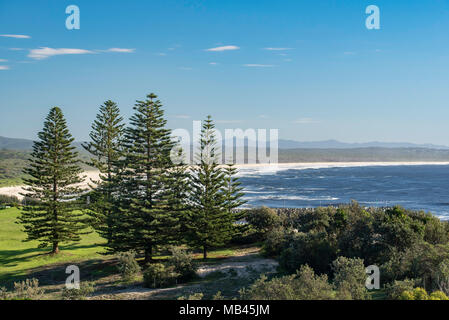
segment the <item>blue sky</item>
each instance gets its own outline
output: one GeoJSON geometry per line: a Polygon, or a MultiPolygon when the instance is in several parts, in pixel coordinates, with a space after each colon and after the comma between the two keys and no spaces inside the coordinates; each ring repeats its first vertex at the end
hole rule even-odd
{"type": "Polygon", "coordinates": [[[108,99],[116,100],[126,118],[131,115],[134,101],[154,91],[164,104],[170,127],[191,129],[193,120],[203,119],[210,113],[217,122],[218,128],[277,128],[281,138],[305,141],[332,139],[350,142],[379,141],[449,144],[449,67],[449,1],[401,1],[324,0],[318,1],[215,0],[203,1],[148,1],[52,0],[42,1],[0,0],[0,55],[0,136],[35,138],[50,107],[59,105],[66,115],[72,132],[78,141],[87,139],[91,123],[101,103],[108,99]],[[380,9],[380,30],[368,30],[365,26],[365,7],[376,4],[380,9]],[[81,30],[67,30],[65,7],[73,4],[80,8],[81,30]],[[225,46],[232,50],[206,50],[225,46]]]}

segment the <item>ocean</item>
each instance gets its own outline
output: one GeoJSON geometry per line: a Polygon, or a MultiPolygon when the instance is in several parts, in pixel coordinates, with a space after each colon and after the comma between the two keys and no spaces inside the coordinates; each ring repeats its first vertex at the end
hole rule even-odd
{"type": "Polygon", "coordinates": [[[368,166],[320,167],[310,168],[280,167],[280,170],[268,170],[263,167],[256,167],[240,168],[239,173],[240,181],[245,190],[245,195],[244,199],[248,201],[247,206],[292,207],[312,207],[332,205],[336,205],[354,200],[365,206],[376,206],[381,207],[399,205],[405,208],[430,212],[441,219],[449,220],[449,165],[404,165],[378,166],[368,166]]]}

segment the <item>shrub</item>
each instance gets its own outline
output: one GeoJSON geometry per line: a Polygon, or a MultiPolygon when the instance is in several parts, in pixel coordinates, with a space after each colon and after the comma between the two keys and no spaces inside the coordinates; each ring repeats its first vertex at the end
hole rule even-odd
{"type": "Polygon", "coordinates": [[[425,289],[419,287],[412,290],[408,290],[403,292],[400,297],[400,300],[427,300],[429,299],[429,295],[427,293],[425,289]]]}
{"type": "Polygon", "coordinates": [[[158,288],[172,285],[176,283],[176,279],[180,276],[175,271],[173,266],[167,266],[161,263],[155,263],[147,266],[147,268],[144,272],[143,277],[144,275],[144,283],[145,287],[152,288],[158,288]]]}
{"type": "Polygon", "coordinates": [[[0,300],[7,300],[8,298],[8,293],[6,288],[4,287],[0,287],[0,300]]]}
{"type": "Polygon", "coordinates": [[[175,247],[170,248],[171,256],[168,261],[168,265],[173,267],[175,273],[179,274],[179,280],[183,282],[190,280],[196,277],[197,266],[194,262],[191,255],[183,249],[175,247]]]}
{"type": "Polygon", "coordinates": [[[262,207],[253,209],[247,211],[245,218],[248,223],[255,229],[259,239],[261,240],[265,239],[266,234],[270,231],[277,227],[281,224],[281,220],[277,214],[274,210],[267,207],[262,207]]]}
{"type": "Polygon", "coordinates": [[[291,236],[291,232],[283,228],[275,228],[267,233],[263,245],[263,251],[265,256],[272,257],[277,256],[285,246],[291,236]]]}
{"type": "Polygon", "coordinates": [[[61,295],[63,300],[84,300],[94,292],[94,284],[89,282],[83,282],[85,283],[80,283],[80,288],[78,289],[72,289],[64,288],[61,295]]]}
{"type": "Polygon", "coordinates": [[[0,204],[4,205],[17,206],[20,202],[20,201],[16,196],[0,195],[0,204]]]}
{"type": "Polygon", "coordinates": [[[354,259],[343,257],[338,257],[332,264],[332,268],[334,272],[334,279],[333,281],[336,288],[341,299],[347,299],[364,300],[368,298],[368,293],[365,286],[366,276],[364,264],[362,259],[354,258],[354,259]]]}
{"type": "Polygon", "coordinates": [[[188,296],[182,296],[177,299],[179,300],[202,300],[204,295],[203,293],[195,293],[193,294],[192,294],[188,296]]]}
{"type": "Polygon", "coordinates": [[[119,253],[117,257],[118,261],[118,263],[117,268],[121,275],[123,280],[127,281],[133,279],[134,276],[141,271],[140,267],[136,260],[135,259],[136,254],[135,251],[128,251],[130,252],[119,253]]]}
{"type": "Polygon", "coordinates": [[[39,283],[38,279],[32,278],[34,279],[27,279],[24,281],[18,282],[14,282],[14,291],[11,295],[12,300],[13,299],[36,300],[37,300],[41,298],[45,291],[41,288],[39,288],[39,283]]]}
{"type": "Polygon", "coordinates": [[[397,280],[392,283],[387,284],[385,287],[385,291],[388,298],[392,300],[396,300],[400,299],[401,296],[404,291],[412,291],[420,280],[416,279],[406,279],[401,281],[397,281],[397,280]]]}
{"type": "Polygon", "coordinates": [[[444,292],[440,291],[435,291],[430,295],[429,300],[449,300],[449,298],[444,292]]]}
{"type": "Polygon", "coordinates": [[[280,278],[275,278],[267,282],[267,277],[263,275],[252,285],[247,289],[241,289],[240,294],[242,299],[255,300],[328,300],[335,299],[335,293],[329,283],[326,275],[317,276],[309,266],[305,265],[294,275],[285,276],[280,278]]]}

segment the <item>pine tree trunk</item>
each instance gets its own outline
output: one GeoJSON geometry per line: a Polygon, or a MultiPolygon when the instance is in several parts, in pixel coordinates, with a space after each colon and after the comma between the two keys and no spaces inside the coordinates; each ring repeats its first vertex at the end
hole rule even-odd
{"type": "Polygon", "coordinates": [[[59,252],[59,244],[58,242],[54,242],[53,244],[53,248],[51,253],[54,254],[58,254],[59,252]]]}
{"type": "Polygon", "coordinates": [[[203,248],[203,259],[206,260],[207,258],[207,249],[205,245],[203,248]]]}
{"type": "Polygon", "coordinates": [[[152,247],[150,244],[149,247],[148,245],[146,249],[145,247],[145,263],[151,263],[152,261],[152,247]]]}

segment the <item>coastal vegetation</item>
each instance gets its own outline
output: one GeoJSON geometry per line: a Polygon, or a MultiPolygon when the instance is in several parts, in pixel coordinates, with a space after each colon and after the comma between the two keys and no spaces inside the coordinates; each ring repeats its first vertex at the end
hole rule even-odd
{"type": "Polygon", "coordinates": [[[89,156],[81,160],[61,109],[57,107],[51,109],[27,159],[23,178],[27,193],[25,202],[13,197],[0,197],[4,206],[0,211],[0,299],[80,299],[100,297],[116,298],[116,291],[125,288],[143,291],[147,298],[294,300],[354,300],[377,299],[447,300],[449,292],[449,224],[426,212],[407,210],[398,206],[383,208],[364,207],[355,202],[344,205],[303,209],[244,208],[244,190],[241,186],[233,162],[221,167],[212,117],[208,116],[202,126],[199,149],[195,151],[195,166],[191,167],[181,161],[183,152],[167,127],[162,104],[155,94],[148,94],[145,99],[136,101],[134,112],[126,125],[117,105],[109,100],[102,105],[92,127],[89,141],[82,145],[89,156]],[[64,267],[67,263],[79,265],[82,273],[81,289],[63,288],[66,276],[64,267]],[[368,266],[376,266],[380,271],[381,287],[368,290],[366,284],[368,266]],[[83,189],[83,166],[90,166],[100,171],[99,180],[88,181],[90,189],[83,189]]]}

